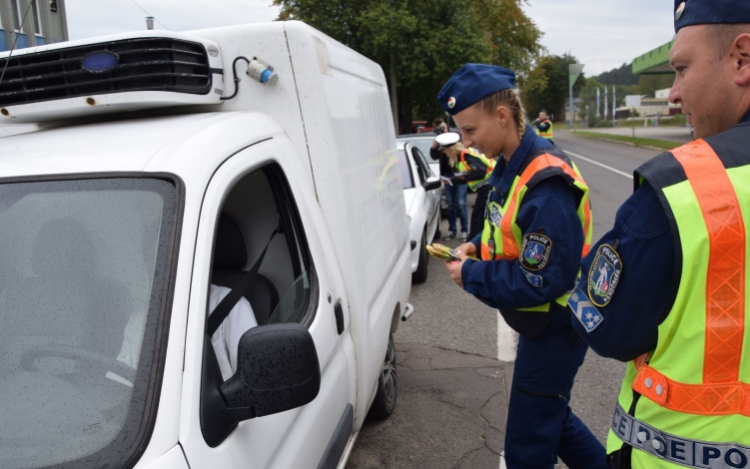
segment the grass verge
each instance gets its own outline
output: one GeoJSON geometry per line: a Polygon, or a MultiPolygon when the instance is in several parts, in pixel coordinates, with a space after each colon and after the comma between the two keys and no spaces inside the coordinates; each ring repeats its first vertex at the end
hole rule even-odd
{"type": "Polygon", "coordinates": [[[678,147],[684,145],[684,143],[657,139],[640,138],[636,137],[636,138],[620,135],[595,132],[577,131],[570,131],[574,135],[586,138],[624,143],[633,145],[637,147],[647,147],[665,150],[670,150],[678,147]]]}

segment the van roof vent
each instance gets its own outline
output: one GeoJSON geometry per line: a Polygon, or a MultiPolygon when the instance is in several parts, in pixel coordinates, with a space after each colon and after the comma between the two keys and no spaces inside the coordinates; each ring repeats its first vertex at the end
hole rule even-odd
{"type": "MultiPolygon", "coordinates": [[[[199,43],[171,38],[138,38],[66,48],[61,48],[26,54],[11,57],[0,87],[0,106],[4,106],[102,94],[135,91],[163,91],[206,95],[211,89],[213,73],[221,73],[211,69],[205,46],[199,43]]],[[[5,65],[8,59],[0,59],[0,71],[5,65]]]]}

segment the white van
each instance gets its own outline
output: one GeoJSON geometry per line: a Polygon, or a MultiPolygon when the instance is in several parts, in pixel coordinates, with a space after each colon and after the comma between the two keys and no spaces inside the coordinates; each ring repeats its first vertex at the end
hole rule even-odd
{"type": "Polygon", "coordinates": [[[280,22],[179,33],[145,31],[14,51],[0,86],[0,132],[26,131],[0,140],[0,467],[135,468],[342,468],[366,415],[388,417],[395,404],[395,354],[391,337],[401,319],[414,311],[407,303],[410,289],[409,242],[392,118],[384,76],[378,65],[300,22],[280,22]],[[218,318],[223,298],[231,298],[226,321],[208,319],[215,306],[218,318]],[[237,330],[250,316],[233,317],[242,305],[258,326],[237,330]],[[20,124],[40,124],[30,133],[20,124]]]}

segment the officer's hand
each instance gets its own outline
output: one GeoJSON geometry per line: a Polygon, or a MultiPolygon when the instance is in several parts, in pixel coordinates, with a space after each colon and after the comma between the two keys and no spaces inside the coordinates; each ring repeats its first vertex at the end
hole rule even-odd
{"type": "Polygon", "coordinates": [[[461,255],[458,257],[462,257],[462,261],[446,262],[446,267],[449,271],[452,279],[459,287],[463,288],[462,277],[462,267],[467,257],[461,255]]]}
{"type": "Polygon", "coordinates": [[[466,258],[467,257],[472,256],[476,257],[476,247],[473,243],[469,242],[461,245],[457,248],[455,250],[459,255],[464,254],[466,258]]]}

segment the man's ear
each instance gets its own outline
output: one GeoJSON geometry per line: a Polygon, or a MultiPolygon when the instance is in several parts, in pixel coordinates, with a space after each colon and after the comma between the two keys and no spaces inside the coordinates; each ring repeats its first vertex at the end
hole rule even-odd
{"type": "Polygon", "coordinates": [[[739,86],[746,86],[750,85],[750,34],[744,33],[737,37],[732,45],[732,49],[729,55],[733,58],[735,74],[735,83],[739,86]]]}

